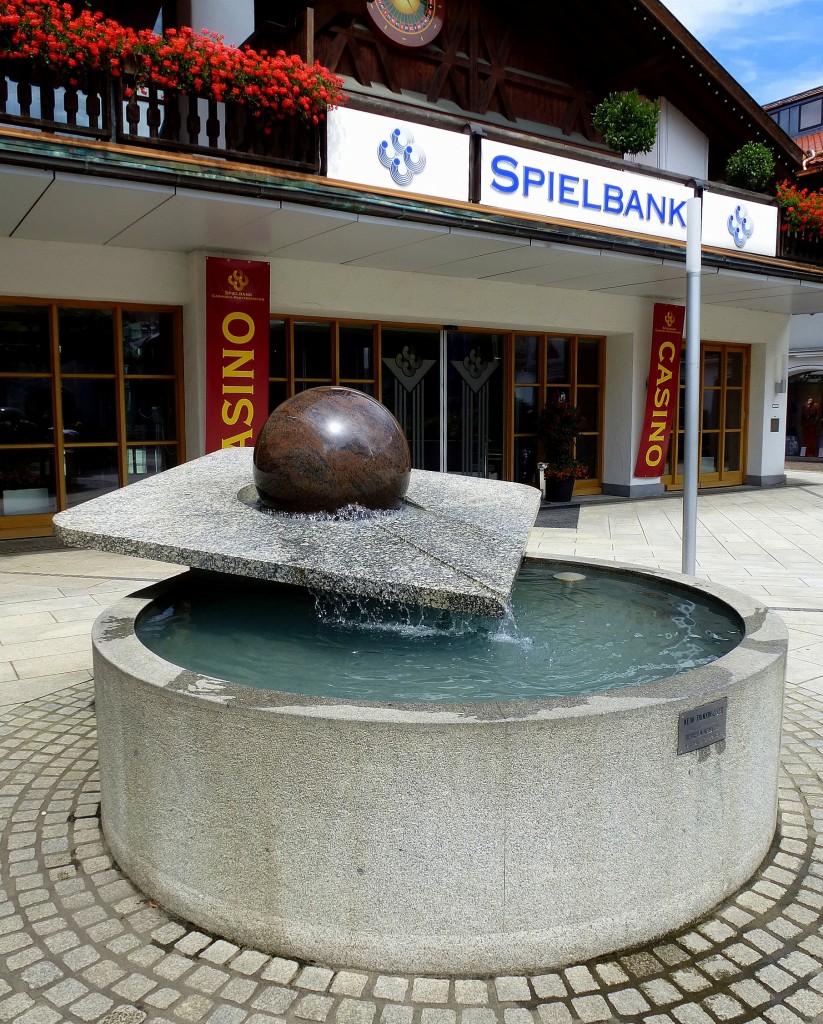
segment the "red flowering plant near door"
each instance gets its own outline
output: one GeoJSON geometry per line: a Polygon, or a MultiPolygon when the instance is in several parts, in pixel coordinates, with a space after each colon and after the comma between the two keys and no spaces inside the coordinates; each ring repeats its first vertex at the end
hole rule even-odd
{"type": "Polygon", "coordinates": [[[776,186],[777,199],[783,210],[783,221],[781,230],[811,241],[823,240],[823,191],[811,191],[806,188],[801,189],[794,183],[785,180],[776,186]]]}
{"type": "Polygon", "coordinates": [[[77,87],[86,71],[100,71],[116,77],[127,75],[126,96],[150,85],[244,106],[256,117],[264,121],[294,118],[317,125],[331,108],[343,102],[342,80],[317,62],[310,65],[297,56],[228,46],[219,35],[209,32],[197,33],[190,28],[170,29],[160,35],[148,30],[135,31],[86,8],[75,15],[73,7],[50,0],[0,0],[0,56],[51,70],[58,80],[77,87]]]}

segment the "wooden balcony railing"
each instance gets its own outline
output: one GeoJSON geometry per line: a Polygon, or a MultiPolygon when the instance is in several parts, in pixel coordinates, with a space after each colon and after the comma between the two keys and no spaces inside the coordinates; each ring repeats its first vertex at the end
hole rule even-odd
{"type": "Polygon", "coordinates": [[[782,230],[782,210],[781,212],[781,229],[779,237],[778,256],[793,261],[804,262],[823,266],[823,239],[809,237],[808,234],[782,230]]]}
{"type": "Polygon", "coordinates": [[[222,103],[196,95],[149,87],[124,98],[124,89],[134,86],[128,75],[118,79],[98,72],[83,72],[76,87],[57,83],[48,69],[27,67],[21,62],[0,58],[0,122],[38,129],[45,132],[98,139],[157,150],[193,153],[319,174],[321,162],[321,130],[292,118],[262,124],[239,105],[222,103]]]}

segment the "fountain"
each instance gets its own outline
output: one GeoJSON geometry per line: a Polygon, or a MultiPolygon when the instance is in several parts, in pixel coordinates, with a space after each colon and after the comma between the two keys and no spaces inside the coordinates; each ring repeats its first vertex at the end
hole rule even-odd
{"type": "MultiPolygon", "coordinates": [[[[539,690],[436,693],[357,696],[347,669],[352,650],[333,652],[306,675],[322,679],[321,693],[304,691],[278,654],[265,689],[160,657],[138,638],[142,626],[215,586],[226,598],[213,603],[216,617],[235,603],[236,576],[246,577],[264,624],[272,587],[284,601],[270,616],[285,621],[281,644],[295,643],[292,615],[309,587],[337,594],[344,604],[367,597],[426,606],[436,622],[480,614],[486,635],[504,613],[540,497],[535,488],[411,471],[396,452],[379,475],[391,482],[370,516],[325,507],[293,517],[275,511],[295,493],[260,452],[228,448],[56,516],[56,532],[64,541],[189,564],[184,592],[176,579],[145,589],[102,613],[94,629],[96,704],[100,750],[103,829],[114,858],[140,888],[176,915],[247,946],[307,959],[387,971],[469,974],[529,970],[588,958],[655,938],[696,919],[750,878],[769,849],[776,823],[777,772],[787,637],[777,616],[740,594],[669,574],[575,560],[544,560],[539,589],[631,582],[639,596],[664,592],[723,616],[740,641],[716,660],[645,681],[588,692],[539,690]],[[555,580],[569,571],[590,579],[588,585],[555,580]]],[[[324,493],[341,482],[337,468],[359,446],[368,467],[371,431],[345,428],[365,400],[341,388],[296,402],[303,425],[290,444],[297,481],[309,464],[324,493]]],[[[595,638],[570,660],[589,660],[595,638]]],[[[315,639],[294,661],[311,663],[315,639]]],[[[355,495],[376,493],[365,475],[355,495]]]]}

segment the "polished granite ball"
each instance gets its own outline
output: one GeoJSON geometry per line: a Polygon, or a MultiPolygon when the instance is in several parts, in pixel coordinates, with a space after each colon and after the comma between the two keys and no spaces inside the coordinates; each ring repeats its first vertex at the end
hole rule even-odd
{"type": "Polygon", "coordinates": [[[348,505],[356,504],[369,509],[390,509],[398,507],[408,487],[411,465],[408,443],[398,422],[385,406],[362,392],[347,387],[316,387],[297,394],[274,410],[258,435],[253,456],[254,482],[262,504],[271,509],[295,513],[334,513],[348,505]]]}

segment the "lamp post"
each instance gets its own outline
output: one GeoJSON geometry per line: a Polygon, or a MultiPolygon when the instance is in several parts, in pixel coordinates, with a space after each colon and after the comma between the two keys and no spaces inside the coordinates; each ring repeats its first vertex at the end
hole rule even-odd
{"type": "Polygon", "coordinates": [[[694,182],[695,196],[687,201],[687,232],[686,255],[687,291],[686,306],[685,395],[683,511],[682,544],[682,573],[694,576],[696,572],[696,543],[699,442],[700,349],[701,335],[700,319],[702,258],[701,254],[703,182],[694,182]]]}

